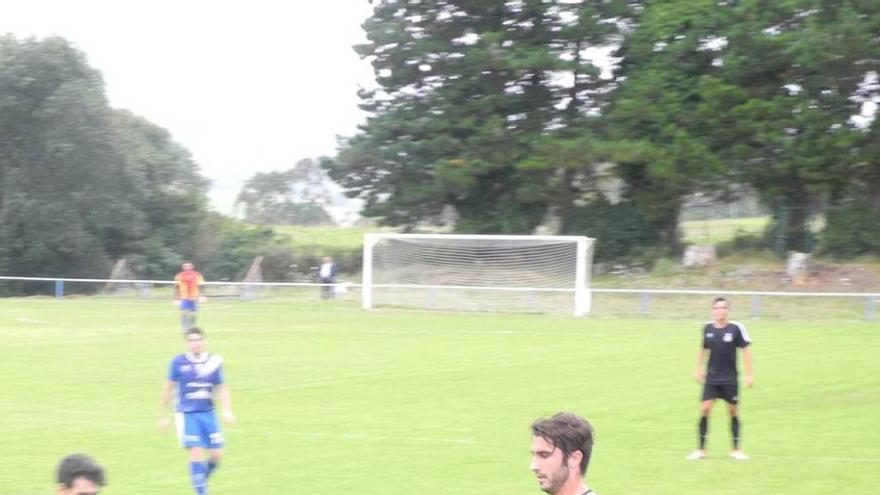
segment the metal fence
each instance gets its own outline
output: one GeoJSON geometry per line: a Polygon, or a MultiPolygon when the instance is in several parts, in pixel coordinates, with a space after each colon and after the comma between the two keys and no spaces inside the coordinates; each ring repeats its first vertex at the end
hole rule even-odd
{"type": "MultiPolygon", "coordinates": [[[[591,288],[592,305],[590,317],[708,318],[711,299],[720,296],[728,298],[736,315],[753,319],[832,319],[877,321],[880,293],[830,292],[786,292],[714,290],[625,289],[591,288]]],[[[134,299],[159,299],[171,297],[171,288],[175,282],[167,280],[136,280],[0,276],[0,284],[17,284],[19,290],[25,285],[29,295],[56,297],[60,299],[85,295],[134,299]]],[[[296,282],[236,282],[214,281],[206,282],[209,298],[219,297],[242,300],[256,299],[302,301],[319,299],[323,287],[331,286],[336,300],[347,303],[360,302],[360,284],[347,282],[328,284],[296,282]]]]}

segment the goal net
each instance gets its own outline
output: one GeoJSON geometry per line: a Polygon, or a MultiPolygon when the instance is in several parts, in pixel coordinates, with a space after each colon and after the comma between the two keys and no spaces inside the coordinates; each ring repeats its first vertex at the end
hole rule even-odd
{"type": "Polygon", "coordinates": [[[422,234],[382,234],[364,234],[362,304],[364,308],[390,306],[462,311],[560,313],[584,316],[590,311],[589,277],[594,239],[580,236],[517,236],[422,234]]]}

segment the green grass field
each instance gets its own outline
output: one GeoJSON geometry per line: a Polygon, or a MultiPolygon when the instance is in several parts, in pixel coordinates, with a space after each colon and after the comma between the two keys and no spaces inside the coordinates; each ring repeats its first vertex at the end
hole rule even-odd
{"type": "MultiPolygon", "coordinates": [[[[226,462],[211,482],[212,495],[314,493],[485,495],[541,493],[528,469],[529,422],[563,409],[581,413],[592,421],[598,433],[588,480],[600,494],[729,494],[876,493],[880,461],[880,363],[880,325],[855,321],[747,321],[754,343],[757,385],[743,393],[743,444],[753,460],[739,463],[725,458],[730,439],[725,410],[716,404],[710,429],[710,459],[694,463],[682,459],[694,447],[699,388],[691,379],[701,319],[638,319],[454,314],[396,310],[362,311],[351,303],[217,302],[208,303],[200,316],[211,350],[224,355],[238,424],[227,428],[226,462]]],[[[52,493],[52,470],[59,457],[74,451],[88,451],[108,468],[108,495],[190,494],[185,458],[172,433],[157,430],[159,392],[170,357],[184,349],[175,311],[168,302],[81,298],[65,299],[0,299],[0,375],[4,380],[0,411],[0,495],[52,493]]]]}
{"type": "MultiPolygon", "coordinates": [[[[350,249],[362,246],[363,234],[370,232],[394,232],[395,229],[384,227],[333,227],[319,226],[315,227],[278,225],[271,227],[278,233],[288,235],[291,239],[292,245],[297,248],[319,246],[337,249],[350,249]]],[[[683,240],[688,243],[701,244],[713,244],[731,239],[738,233],[756,234],[762,232],[769,221],[769,217],[744,218],[682,221],[680,225],[683,240]]]]}
{"type": "Polygon", "coordinates": [[[320,226],[316,227],[300,226],[289,226],[279,225],[271,227],[275,232],[289,236],[291,240],[291,245],[295,248],[326,247],[334,250],[341,249],[352,249],[361,248],[363,244],[363,237],[364,233],[387,232],[394,232],[394,229],[379,227],[360,228],[356,227],[332,227],[320,226]]]}
{"type": "MultiPolygon", "coordinates": [[[[395,229],[383,227],[327,227],[289,226],[280,225],[271,227],[278,233],[288,235],[291,239],[292,246],[296,248],[309,248],[317,246],[335,249],[354,249],[362,246],[363,234],[370,232],[394,232],[395,229]]],[[[714,244],[732,239],[738,232],[756,234],[762,232],[769,221],[768,217],[748,218],[681,221],[680,226],[683,240],[688,243],[701,244],[714,244]]]]}
{"type": "Polygon", "coordinates": [[[764,230],[769,222],[769,217],[753,217],[747,218],[681,221],[679,226],[682,233],[682,238],[685,242],[693,244],[715,244],[733,239],[738,234],[759,234],[764,230]]]}

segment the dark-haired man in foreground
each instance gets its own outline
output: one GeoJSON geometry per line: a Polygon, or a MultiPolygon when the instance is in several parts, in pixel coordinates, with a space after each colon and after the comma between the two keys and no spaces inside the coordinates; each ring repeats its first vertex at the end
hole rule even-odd
{"type": "Polygon", "coordinates": [[[538,419],[532,425],[531,459],[530,468],[534,473],[541,489],[550,495],[597,495],[586,485],[585,476],[592,452],[594,433],[592,426],[584,419],[572,413],[561,412],[548,419],[538,419]]]}
{"type": "Polygon", "coordinates": [[[104,470],[90,457],[84,454],[71,454],[61,460],[56,471],[57,495],[97,495],[106,484],[104,470]]]}

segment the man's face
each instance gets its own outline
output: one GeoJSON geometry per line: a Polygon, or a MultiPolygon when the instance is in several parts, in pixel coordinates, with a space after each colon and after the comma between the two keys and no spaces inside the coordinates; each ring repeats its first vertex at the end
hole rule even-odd
{"type": "Polygon", "coordinates": [[[557,493],[565,483],[569,476],[570,470],[568,463],[563,460],[563,452],[542,437],[538,436],[533,436],[531,446],[531,459],[530,468],[535,474],[540,488],[545,492],[551,494],[557,493]]]}
{"type": "Polygon", "coordinates": [[[187,342],[187,346],[190,352],[194,354],[201,354],[203,350],[204,344],[204,340],[202,336],[197,334],[190,334],[186,336],[187,342]]]}
{"type": "Polygon", "coordinates": [[[69,487],[65,484],[59,484],[57,493],[60,495],[97,495],[100,491],[102,487],[88,479],[83,477],[79,477],[74,479],[72,486],[69,487]]]}
{"type": "Polygon", "coordinates": [[[726,320],[728,316],[729,310],[729,302],[725,301],[718,301],[713,304],[713,318],[718,321],[726,320]]]}
{"type": "Polygon", "coordinates": [[[194,269],[194,265],[191,263],[183,263],[182,266],[182,270],[185,271],[193,270],[194,269]]]}

